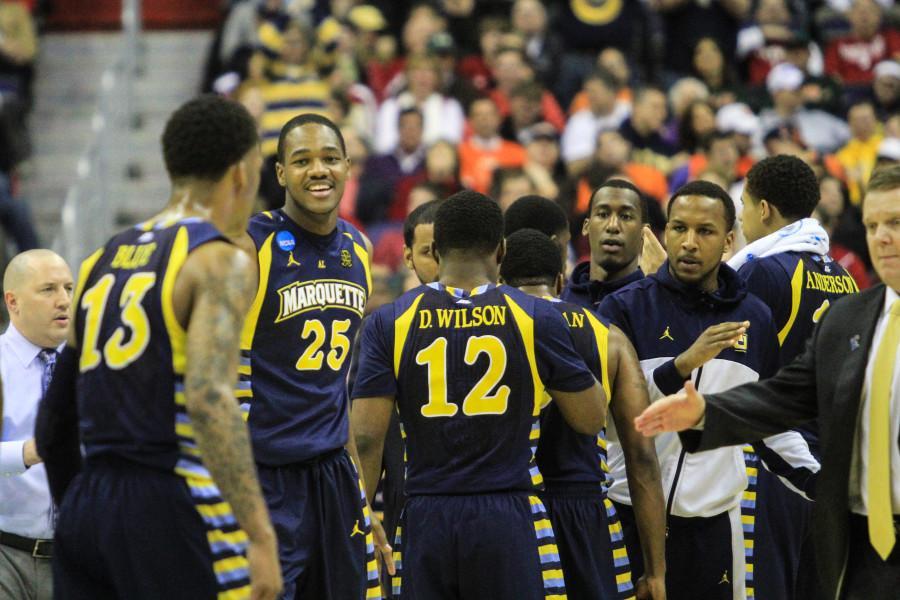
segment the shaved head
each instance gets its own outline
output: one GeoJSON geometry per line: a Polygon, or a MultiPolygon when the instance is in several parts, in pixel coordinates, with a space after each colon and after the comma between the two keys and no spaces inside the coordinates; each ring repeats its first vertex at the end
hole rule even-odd
{"type": "Polygon", "coordinates": [[[11,325],[30,342],[42,348],[55,348],[64,342],[67,336],[70,320],[69,310],[74,284],[71,272],[65,261],[59,255],[49,250],[39,249],[23,252],[11,260],[4,274],[3,283],[4,299],[9,312],[11,325]]]}
{"type": "Polygon", "coordinates": [[[36,249],[23,252],[15,256],[8,265],[3,278],[3,292],[19,290],[27,280],[29,276],[34,274],[42,265],[54,262],[68,267],[62,257],[49,249],[36,249]]]}

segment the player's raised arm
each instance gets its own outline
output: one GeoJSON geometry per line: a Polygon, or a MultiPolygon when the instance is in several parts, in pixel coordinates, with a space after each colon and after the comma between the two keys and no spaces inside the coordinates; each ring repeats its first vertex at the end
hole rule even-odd
{"type": "Polygon", "coordinates": [[[644,577],[638,582],[636,591],[639,598],[650,598],[657,600],[665,597],[665,530],[666,526],[665,505],[656,450],[652,440],[641,435],[634,427],[634,419],[650,406],[647,386],[634,347],[624,334],[616,326],[611,326],[609,336],[611,378],[614,383],[610,407],[618,436],[624,454],[628,486],[636,517],[645,567],[644,577]]]}
{"type": "Polygon", "coordinates": [[[257,478],[248,433],[233,393],[237,381],[240,335],[245,314],[250,302],[254,286],[247,274],[250,258],[230,244],[210,243],[191,254],[177,279],[175,295],[185,294],[192,299],[187,329],[185,387],[186,409],[192,421],[195,437],[206,466],[219,488],[222,496],[231,506],[238,522],[249,538],[248,554],[253,598],[275,598],[280,592],[282,583],[275,536],[257,478]]]}

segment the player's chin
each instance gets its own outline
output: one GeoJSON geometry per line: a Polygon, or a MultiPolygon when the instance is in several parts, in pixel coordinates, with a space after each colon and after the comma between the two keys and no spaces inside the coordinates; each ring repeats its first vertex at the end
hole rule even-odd
{"type": "Polygon", "coordinates": [[[336,197],[330,196],[326,198],[313,197],[308,195],[303,195],[297,202],[302,208],[309,212],[316,214],[327,214],[333,212],[338,206],[340,202],[340,197],[336,197]]]}

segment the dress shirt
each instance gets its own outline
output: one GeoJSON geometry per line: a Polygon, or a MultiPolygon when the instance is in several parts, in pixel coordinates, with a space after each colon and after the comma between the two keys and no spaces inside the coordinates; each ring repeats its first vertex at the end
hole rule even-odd
{"type": "MultiPolygon", "coordinates": [[[[879,316],[869,354],[865,375],[862,401],[853,453],[849,483],[849,507],[852,512],[863,515],[867,515],[867,499],[862,491],[867,489],[867,472],[871,384],[876,352],[885,332],[891,305],[900,298],[897,292],[887,286],[885,296],[885,301],[879,316]]],[[[889,434],[891,453],[891,489],[893,514],[900,514],[900,447],[898,447],[898,434],[900,434],[900,359],[894,367],[890,404],[890,430],[889,434]]]]}
{"type": "Polygon", "coordinates": [[[44,367],[39,355],[42,348],[28,341],[11,323],[6,332],[0,336],[0,376],[3,382],[4,410],[0,443],[0,530],[29,538],[48,539],[54,537],[51,516],[51,500],[43,463],[25,468],[23,456],[23,448],[25,441],[33,437],[36,417],[41,396],[41,380],[44,367]]]}

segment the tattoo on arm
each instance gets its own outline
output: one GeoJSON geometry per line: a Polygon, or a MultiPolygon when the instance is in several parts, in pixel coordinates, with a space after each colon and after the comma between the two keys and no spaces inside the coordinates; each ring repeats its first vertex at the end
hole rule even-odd
{"type": "Polygon", "coordinates": [[[191,418],[197,444],[202,453],[204,463],[217,485],[224,499],[230,504],[239,523],[252,541],[271,534],[271,527],[257,477],[247,428],[243,421],[234,392],[237,381],[240,339],[244,316],[254,289],[245,269],[246,257],[238,256],[236,250],[228,248],[227,260],[222,261],[225,251],[219,252],[214,261],[206,261],[205,269],[196,276],[193,307],[187,331],[185,389],[187,410],[191,418]]]}

